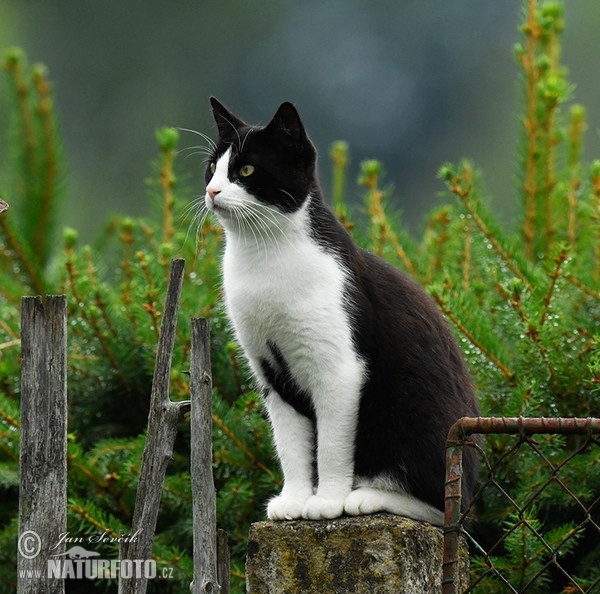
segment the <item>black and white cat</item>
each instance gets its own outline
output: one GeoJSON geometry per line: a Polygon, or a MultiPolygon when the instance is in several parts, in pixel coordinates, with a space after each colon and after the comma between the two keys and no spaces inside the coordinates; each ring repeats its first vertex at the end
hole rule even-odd
{"type": "MultiPolygon", "coordinates": [[[[214,98],[210,99],[220,138],[213,147],[206,174],[205,203],[224,227],[226,240],[223,268],[226,307],[236,334],[263,393],[285,482],[281,494],[270,501],[266,512],[270,519],[326,519],[384,511],[438,524],[443,523],[445,439],[450,426],[460,417],[479,415],[468,372],[456,342],[435,304],[414,281],[376,256],[358,247],[323,200],[316,173],[316,152],[292,103],[283,103],[269,124],[263,127],[246,125],[214,98]]],[[[467,450],[464,461],[463,497],[469,501],[477,473],[474,453],[467,450]]]]}

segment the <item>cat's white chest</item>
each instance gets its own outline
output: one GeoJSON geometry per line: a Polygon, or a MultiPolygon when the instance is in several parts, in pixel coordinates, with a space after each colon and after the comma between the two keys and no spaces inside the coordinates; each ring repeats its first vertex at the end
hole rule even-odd
{"type": "Polygon", "coordinates": [[[333,255],[325,251],[307,236],[299,235],[265,249],[248,250],[242,240],[228,238],[224,261],[224,285],[228,312],[239,340],[255,371],[259,371],[259,360],[272,357],[267,344],[275,343],[289,362],[298,381],[308,388],[317,364],[326,364],[344,355],[352,360],[356,360],[351,337],[349,318],[344,299],[345,272],[333,255]]]}

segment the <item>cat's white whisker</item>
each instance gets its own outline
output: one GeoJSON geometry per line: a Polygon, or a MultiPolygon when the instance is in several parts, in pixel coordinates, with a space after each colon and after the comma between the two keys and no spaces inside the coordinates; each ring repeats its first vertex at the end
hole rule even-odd
{"type": "Polygon", "coordinates": [[[237,137],[238,143],[238,147],[242,146],[241,138],[237,127],[232,119],[228,117],[223,116],[223,120],[227,122],[235,133],[237,137]]]}
{"type": "Polygon", "coordinates": [[[186,160],[193,157],[200,156],[204,157],[200,162],[201,165],[210,161],[212,157],[212,151],[197,150],[193,152],[188,152],[184,157],[186,160]]]}
{"type": "Polygon", "coordinates": [[[179,131],[189,132],[195,134],[199,136],[206,141],[211,149],[217,151],[217,145],[211,137],[201,132],[191,129],[179,127],[174,128],[179,131]]]}
{"type": "MultiPolygon", "coordinates": [[[[248,201],[245,205],[246,212],[251,215],[256,224],[262,228],[269,238],[270,242],[270,246],[281,252],[280,238],[284,239],[291,247],[293,244],[277,219],[282,213],[266,205],[261,204],[248,201]]],[[[266,242],[264,247],[267,248],[266,242]]]]}
{"type": "Polygon", "coordinates": [[[279,188],[279,192],[280,191],[288,196],[294,200],[294,198],[292,194],[286,190],[282,188],[279,188]]]}
{"type": "Polygon", "coordinates": [[[259,205],[247,201],[244,205],[244,212],[249,218],[249,225],[254,228],[262,240],[263,252],[266,256],[269,250],[269,249],[275,247],[275,249],[279,250],[279,248],[276,235],[261,215],[260,209],[255,208],[259,205]]]}
{"type": "Polygon", "coordinates": [[[191,212],[196,211],[200,209],[204,206],[205,208],[204,199],[204,195],[197,195],[192,197],[192,199],[190,202],[183,210],[180,214],[179,217],[180,220],[188,216],[191,212]]]}
{"type": "Polygon", "coordinates": [[[240,147],[240,153],[243,152],[246,141],[251,132],[255,129],[254,128],[250,128],[246,133],[240,147]]]}
{"type": "Polygon", "coordinates": [[[263,251],[265,258],[268,258],[269,253],[269,249],[274,247],[279,253],[281,250],[278,240],[275,233],[265,221],[261,215],[260,211],[255,211],[247,205],[246,212],[249,216],[251,226],[255,226],[258,233],[262,240],[263,247],[263,251]]]}
{"type": "Polygon", "coordinates": [[[211,154],[214,150],[214,148],[210,146],[202,145],[195,145],[193,146],[183,147],[177,151],[178,156],[179,155],[185,152],[194,151],[199,151],[203,152],[207,154],[211,154]]]}
{"type": "Polygon", "coordinates": [[[209,213],[208,209],[202,200],[197,199],[185,208],[183,212],[179,215],[178,220],[180,222],[188,218],[191,214],[193,215],[190,222],[189,222],[185,240],[187,240],[190,228],[196,224],[201,219],[200,225],[202,227],[209,213]]]}
{"type": "Polygon", "coordinates": [[[185,245],[189,237],[191,229],[195,227],[195,249],[197,252],[204,236],[203,232],[205,224],[210,212],[206,205],[204,195],[198,195],[193,197],[191,202],[179,215],[178,220],[180,221],[186,218],[193,212],[193,215],[191,220],[188,225],[183,244],[185,245]]]}

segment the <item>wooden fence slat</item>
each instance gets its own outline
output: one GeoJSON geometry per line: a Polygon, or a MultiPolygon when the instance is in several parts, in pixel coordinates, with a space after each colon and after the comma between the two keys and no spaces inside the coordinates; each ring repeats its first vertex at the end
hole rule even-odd
{"type": "MultiPolygon", "coordinates": [[[[61,577],[48,578],[48,558],[65,553],[65,543],[57,544],[66,532],[67,472],[67,312],[65,296],[22,298],[22,369],[19,519],[19,546],[18,567],[19,575],[31,577],[18,578],[17,594],[65,594],[65,583],[61,577]]],[[[192,594],[229,594],[230,561],[226,533],[216,529],[216,494],[212,471],[212,389],[209,326],[205,319],[192,319],[192,346],[190,358],[190,389],[192,402],[171,402],[169,398],[170,371],[185,261],[178,259],[172,261],[154,372],[147,434],[132,524],[136,539],[121,542],[120,560],[151,560],[152,546],[167,465],[171,458],[178,425],[185,413],[191,409],[191,466],[194,532],[194,581],[191,586],[192,594]]],[[[147,585],[147,575],[137,579],[119,579],[119,594],[145,594],[147,585]]]]}
{"type": "MultiPolygon", "coordinates": [[[[181,259],[173,259],[171,265],[171,272],[164,309],[153,380],[146,443],[144,451],[136,500],[132,523],[132,534],[141,531],[134,542],[121,542],[120,559],[147,560],[151,559],[152,547],[166,470],[171,459],[178,426],[183,414],[189,410],[189,402],[171,402],[169,398],[169,389],[171,361],[174,344],[180,295],[182,287],[185,261],[181,259]]],[[[129,579],[119,579],[119,594],[145,594],[147,586],[147,576],[129,579]]]]}
{"type": "Polygon", "coordinates": [[[228,540],[227,533],[221,529],[217,529],[217,576],[220,588],[219,594],[230,594],[230,553],[228,545],[228,540]]]}
{"type": "Polygon", "coordinates": [[[66,451],[67,447],[67,319],[66,296],[23,297],[21,301],[21,342],[22,348],[21,381],[19,527],[19,540],[17,586],[17,594],[64,594],[64,582],[61,578],[47,576],[48,556],[64,553],[64,543],[50,551],[60,540],[59,535],[66,533],[67,475],[66,451]],[[39,572],[36,577],[26,578],[26,571],[39,572]]]}
{"type": "MultiPolygon", "coordinates": [[[[216,494],[212,470],[212,390],[209,325],[205,319],[191,319],[190,385],[191,409],[190,427],[191,439],[191,479],[193,502],[193,534],[194,580],[191,586],[191,594],[215,594],[226,589],[220,589],[217,571],[216,500],[216,494]]],[[[228,582],[229,574],[221,578],[228,582]]],[[[226,558],[226,552],[223,552],[222,558],[226,558]]],[[[229,572],[221,568],[221,573],[229,572]]]]}

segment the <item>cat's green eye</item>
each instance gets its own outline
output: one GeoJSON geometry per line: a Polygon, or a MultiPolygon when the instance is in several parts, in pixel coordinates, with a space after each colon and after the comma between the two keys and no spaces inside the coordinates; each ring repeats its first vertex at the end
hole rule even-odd
{"type": "Polygon", "coordinates": [[[216,164],[214,163],[210,163],[210,166],[209,166],[211,174],[215,175],[214,174],[216,170],[216,164]]]}
{"type": "Polygon", "coordinates": [[[240,168],[240,175],[244,177],[247,177],[251,175],[254,171],[254,166],[250,165],[245,165],[240,168]]]}

